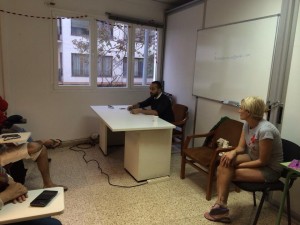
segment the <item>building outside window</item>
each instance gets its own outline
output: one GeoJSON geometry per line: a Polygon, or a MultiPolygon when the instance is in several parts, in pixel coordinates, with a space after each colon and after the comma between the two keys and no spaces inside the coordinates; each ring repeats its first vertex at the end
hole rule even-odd
{"type": "Polygon", "coordinates": [[[57,35],[58,63],[58,86],[92,86],[91,81],[95,79],[97,87],[128,87],[131,82],[131,87],[136,86],[146,86],[158,78],[158,44],[159,32],[154,28],[145,28],[117,22],[111,24],[103,21],[93,21],[86,19],[59,19],[55,26],[58,33],[57,35]],[[135,49],[129,54],[128,49],[135,49]],[[97,52],[97,54],[91,54],[91,52],[97,52]],[[95,43],[90,42],[95,39],[95,43]],[[97,55],[97,59],[92,59],[97,55]],[[95,38],[91,38],[93,34],[95,38]]]}

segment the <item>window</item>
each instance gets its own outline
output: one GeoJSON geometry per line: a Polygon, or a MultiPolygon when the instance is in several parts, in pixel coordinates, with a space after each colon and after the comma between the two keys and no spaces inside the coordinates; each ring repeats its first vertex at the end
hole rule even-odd
{"type": "Polygon", "coordinates": [[[57,25],[61,35],[57,35],[57,45],[58,67],[58,86],[89,86],[91,78],[90,77],[91,65],[90,61],[89,24],[90,22],[87,20],[71,19],[59,19],[57,25]],[[71,35],[71,33],[75,35],[71,35]]]}
{"type": "Polygon", "coordinates": [[[136,77],[141,78],[143,75],[143,60],[144,62],[143,58],[135,58],[134,63],[134,77],[136,77]]]}
{"type": "Polygon", "coordinates": [[[78,19],[71,19],[71,35],[76,36],[90,35],[89,34],[89,22],[87,21],[82,20],[78,19]]]}
{"type": "Polygon", "coordinates": [[[112,67],[113,57],[111,56],[99,56],[98,63],[98,77],[112,77],[112,67]]]}
{"type": "Polygon", "coordinates": [[[98,87],[127,87],[127,76],[123,74],[124,69],[123,60],[127,56],[128,42],[125,38],[128,32],[128,26],[120,23],[116,23],[112,25],[102,22],[97,21],[97,51],[99,56],[97,84],[98,87]]]}
{"type": "Polygon", "coordinates": [[[114,26],[111,25],[107,23],[103,22],[98,22],[97,24],[98,38],[102,40],[112,40],[114,36],[113,37],[114,26]]]}
{"type": "MultiPolygon", "coordinates": [[[[143,69],[143,59],[141,58],[135,58],[134,61],[134,77],[138,77],[140,78],[142,77],[143,69]]],[[[127,57],[124,57],[123,62],[123,76],[127,77],[127,57]]]]}
{"type": "Polygon", "coordinates": [[[138,86],[147,86],[154,80],[158,79],[157,75],[158,67],[158,31],[152,28],[145,28],[118,22],[110,23],[102,21],[90,19],[69,19],[59,19],[54,24],[56,32],[57,56],[57,76],[56,80],[59,87],[70,86],[79,86],[92,88],[111,87],[120,87],[124,88],[138,86]],[[128,49],[134,50],[129,52],[128,49]]]}
{"type": "Polygon", "coordinates": [[[85,54],[72,53],[72,77],[88,77],[89,75],[89,56],[85,54]]]}
{"type": "Polygon", "coordinates": [[[134,55],[135,53],[134,76],[134,85],[136,86],[145,85],[149,85],[153,81],[157,79],[157,59],[158,51],[157,53],[158,45],[158,33],[156,30],[152,29],[139,28],[135,28],[135,50],[134,55]]]}

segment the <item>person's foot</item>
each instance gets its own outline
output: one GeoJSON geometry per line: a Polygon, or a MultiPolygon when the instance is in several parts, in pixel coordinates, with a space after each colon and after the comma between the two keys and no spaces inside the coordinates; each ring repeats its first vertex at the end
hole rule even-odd
{"type": "Polygon", "coordinates": [[[50,139],[46,141],[43,143],[48,149],[53,149],[61,146],[62,142],[62,140],[58,139],[50,139]]]}
{"type": "Polygon", "coordinates": [[[54,185],[45,186],[42,188],[46,188],[59,187],[63,187],[63,188],[65,192],[69,189],[67,188],[69,187],[62,185],[52,184],[54,185]]]}
{"type": "Polygon", "coordinates": [[[215,203],[211,208],[210,213],[209,211],[210,215],[218,215],[222,214],[229,213],[229,208],[228,210],[227,206],[222,205],[218,203],[215,203]]]}
{"type": "Polygon", "coordinates": [[[204,216],[207,219],[214,222],[231,223],[231,219],[229,217],[229,209],[227,207],[217,203],[211,207],[210,211],[205,213],[204,216]]]}

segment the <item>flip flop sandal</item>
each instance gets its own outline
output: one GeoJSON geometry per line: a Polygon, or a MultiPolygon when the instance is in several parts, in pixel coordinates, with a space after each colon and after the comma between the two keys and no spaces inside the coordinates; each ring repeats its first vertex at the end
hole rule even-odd
{"type": "Polygon", "coordinates": [[[211,215],[219,215],[224,214],[229,212],[229,209],[228,208],[216,203],[211,209],[209,213],[211,215]]]}
{"type": "Polygon", "coordinates": [[[61,146],[62,142],[62,140],[58,139],[50,139],[52,142],[52,144],[46,147],[49,149],[54,149],[61,146]]]}
{"type": "Polygon", "coordinates": [[[204,217],[208,220],[215,222],[219,222],[228,224],[231,223],[231,219],[228,217],[228,213],[223,215],[212,215],[208,212],[207,211],[204,215],[204,217]]]}

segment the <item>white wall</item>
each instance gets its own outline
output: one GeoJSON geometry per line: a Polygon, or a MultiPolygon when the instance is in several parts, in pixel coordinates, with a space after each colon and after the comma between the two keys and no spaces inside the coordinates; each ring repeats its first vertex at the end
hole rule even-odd
{"type": "MultiPolygon", "coordinates": [[[[195,112],[193,105],[194,97],[192,97],[193,77],[196,46],[196,35],[197,29],[202,28],[202,22],[204,3],[169,15],[168,17],[165,61],[164,74],[167,88],[177,97],[180,103],[189,105],[190,111],[195,112]]],[[[216,26],[266,16],[277,14],[281,12],[281,0],[255,0],[251,1],[245,0],[208,0],[206,8],[205,27],[216,26]]],[[[300,134],[299,126],[294,125],[300,123],[298,100],[299,93],[300,71],[300,16],[298,16],[297,31],[294,47],[286,102],[282,130],[282,137],[293,141],[300,145],[299,132],[300,134]]],[[[228,106],[216,102],[200,98],[197,100],[196,129],[195,133],[202,133],[207,131],[223,116],[227,116],[239,120],[238,109],[228,106]]],[[[292,191],[292,210],[298,219],[300,214],[299,209],[299,179],[292,191]]],[[[193,122],[190,118],[188,133],[192,133],[193,122]]],[[[280,194],[276,193],[275,200],[279,201],[280,194]]],[[[242,98],[247,96],[240,96],[242,98]]]]}
{"type": "MultiPolygon", "coordinates": [[[[143,99],[149,96],[148,89],[123,90],[117,89],[85,90],[81,91],[71,90],[54,90],[53,79],[53,74],[56,68],[53,68],[53,52],[52,27],[51,20],[47,20],[24,17],[1,13],[1,32],[3,52],[3,60],[5,84],[5,94],[9,104],[9,114],[19,114],[27,118],[28,122],[24,127],[33,132],[33,138],[37,139],[50,137],[55,138],[60,138],[64,140],[70,140],[88,137],[92,132],[97,132],[98,128],[97,117],[89,107],[90,105],[111,104],[130,104],[143,99]]],[[[154,1],[122,0],[55,0],[56,5],[55,8],[65,10],[77,12],[83,15],[88,14],[103,16],[105,19],[105,12],[109,12],[126,16],[159,22],[163,21],[163,15],[165,5],[154,1]]],[[[4,10],[31,15],[40,16],[51,16],[51,7],[47,6],[42,0],[0,0],[0,8],[4,10]]]]}
{"type": "MultiPolygon", "coordinates": [[[[281,133],[282,137],[291,141],[292,141],[300,146],[300,140],[299,136],[300,132],[300,128],[298,124],[300,123],[300,117],[299,113],[300,109],[299,102],[300,88],[299,90],[300,78],[300,20],[300,16],[298,11],[298,17],[296,29],[296,33],[293,47],[293,51],[288,83],[285,106],[283,117],[281,133]]],[[[297,218],[300,218],[300,206],[299,197],[300,183],[300,179],[297,179],[291,191],[291,209],[297,214],[297,218]]],[[[274,192],[274,199],[279,202],[281,199],[281,195],[274,192]]],[[[300,12],[300,6],[299,9],[300,12]]]]}
{"type": "Polygon", "coordinates": [[[203,4],[198,4],[193,7],[171,14],[167,18],[167,26],[165,52],[164,71],[163,73],[166,91],[174,95],[177,103],[185,105],[189,107],[189,118],[186,129],[186,134],[191,134],[193,131],[193,124],[195,109],[195,99],[192,95],[193,80],[195,52],[197,37],[197,29],[202,26],[203,11],[204,9],[203,4]]]}
{"type": "MultiPolygon", "coordinates": [[[[195,57],[197,36],[197,30],[202,28],[204,10],[205,10],[204,27],[209,27],[251,19],[280,13],[281,7],[281,0],[257,0],[253,1],[243,0],[208,0],[205,8],[203,3],[168,15],[164,73],[164,79],[166,82],[166,87],[170,93],[174,94],[177,98],[179,103],[185,104],[189,106],[189,110],[191,114],[188,124],[187,134],[192,133],[194,120],[194,112],[197,111],[195,130],[196,133],[202,133],[208,131],[222,116],[228,116],[234,119],[240,119],[236,108],[220,104],[216,102],[200,98],[197,101],[197,107],[195,110],[195,104],[196,98],[192,96],[195,57]]],[[[240,96],[242,98],[247,96],[240,96]]]]}

